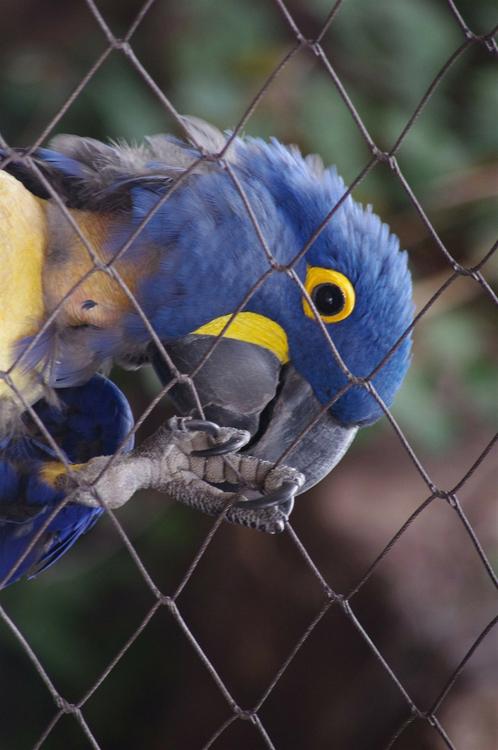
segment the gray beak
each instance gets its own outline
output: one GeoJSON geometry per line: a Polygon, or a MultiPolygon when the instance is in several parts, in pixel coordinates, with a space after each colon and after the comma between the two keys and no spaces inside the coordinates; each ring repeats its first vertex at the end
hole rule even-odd
{"type": "MultiPolygon", "coordinates": [[[[310,386],[290,364],[282,365],[278,358],[268,349],[236,339],[221,338],[193,380],[207,419],[224,426],[231,426],[248,430],[253,437],[246,449],[252,455],[275,462],[287,451],[284,462],[302,472],[307,479],[301,492],[313,486],[331,471],[347,451],[357,431],[357,427],[343,427],[326,411],[300,440],[300,435],[321,411],[321,407],[310,386]]],[[[179,372],[190,373],[195,369],[213,345],[214,336],[191,334],[165,347],[179,372]]],[[[188,385],[178,384],[169,391],[168,396],[178,414],[198,416],[192,390],[188,385]]],[[[152,364],[164,385],[172,379],[170,370],[159,353],[154,348],[151,352],[152,364]]]]}
{"type": "Polygon", "coordinates": [[[290,448],[283,461],[305,474],[306,480],[301,492],[309,489],[330,473],[348,450],[357,432],[358,427],[345,427],[339,424],[328,411],[324,412],[300,440],[301,432],[305,430],[321,412],[322,407],[314,395],[311,387],[291,365],[286,365],[282,371],[282,386],[274,402],[270,419],[260,438],[248,449],[252,455],[272,461],[278,460],[282,454],[290,448]]]}

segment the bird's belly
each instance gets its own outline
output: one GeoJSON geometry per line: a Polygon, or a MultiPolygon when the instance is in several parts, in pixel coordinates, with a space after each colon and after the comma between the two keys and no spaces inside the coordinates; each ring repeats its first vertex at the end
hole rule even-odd
{"type": "MultiPolygon", "coordinates": [[[[39,328],[44,316],[44,305],[42,287],[42,272],[47,236],[45,215],[42,202],[34,196],[17,180],[5,172],[0,171],[0,370],[7,371],[15,360],[15,344],[24,337],[34,334],[39,328]]],[[[37,388],[29,374],[18,367],[10,373],[13,383],[30,402],[36,398],[37,388]]],[[[15,399],[15,394],[4,380],[0,378],[0,400],[15,399]]]]}

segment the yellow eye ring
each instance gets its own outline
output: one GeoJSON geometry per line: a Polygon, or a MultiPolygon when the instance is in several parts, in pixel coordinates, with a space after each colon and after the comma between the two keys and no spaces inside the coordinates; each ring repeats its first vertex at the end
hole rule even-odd
{"type": "MultiPolygon", "coordinates": [[[[305,283],[305,288],[313,302],[320,317],[326,323],[335,323],[343,320],[349,316],[355,307],[355,291],[349,279],[338,271],[319,267],[308,267],[305,283]]],[[[317,319],[308,301],[304,297],[303,306],[305,314],[312,319],[317,319]]]]}

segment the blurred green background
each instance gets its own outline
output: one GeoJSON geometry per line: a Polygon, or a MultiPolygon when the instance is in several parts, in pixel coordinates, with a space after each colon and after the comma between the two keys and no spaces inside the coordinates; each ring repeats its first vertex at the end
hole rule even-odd
{"type": "MultiPolygon", "coordinates": [[[[493,613],[493,586],[453,510],[438,500],[415,521],[352,602],[353,609],[414,700],[425,710],[493,613]]],[[[241,706],[253,705],[322,604],[321,590],[286,536],[273,538],[225,525],[220,529],[178,602],[183,616],[241,706]]],[[[444,293],[416,328],[413,365],[393,411],[431,478],[445,489],[458,483],[496,430],[497,404],[496,314],[490,299],[471,278],[461,278],[444,293]]],[[[411,129],[398,155],[401,170],[451,254],[464,265],[476,264],[496,241],[498,184],[498,61],[477,44],[458,58],[411,129]]],[[[260,86],[295,41],[277,6],[268,0],[157,0],[132,39],[136,55],[179,111],[208,119],[223,129],[235,126],[260,86]]],[[[106,518],[57,565],[37,580],[16,585],[1,594],[2,604],[20,627],[63,695],[78,702],[142,621],[154,601],[110,522],[106,518]]],[[[348,620],[334,607],[318,625],[261,710],[262,721],[277,748],[370,750],[383,747],[408,713],[404,700],[348,620]]],[[[322,44],[377,145],[386,150],[392,145],[436,74],[465,37],[446,4],[427,0],[349,0],[343,4],[322,44]]],[[[200,749],[230,712],[216,686],[166,609],[159,612],[84,707],[85,716],[102,749],[200,749]]],[[[314,561],[335,590],[347,593],[428,491],[386,420],[362,434],[333,476],[298,502],[292,520],[314,561]]],[[[105,38],[83,1],[3,0],[2,7],[0,133],[10,145],[27,146],[37,138],[105,47],[105,38]]],[[[350,183],[370,159],[368,149],[332,82],[311,53],[300,52],[274,82],[245,127],[246,132],[298,144],[304,152],[317,152],[350,183]]],[[[51,132],[138,140],[147,133],[175,130],[174,122],[123,55],[115,50],[51,132]]],[[[151,575],[165,593],[173,593],[213,522],[156,494],[142,494],[118,515],[151,575]]],[[[410,254],[417,306],[422,307],[452,271],[400,184],[385,165],[378,165],[353,193],[356,199],[370,204],[397,233],[410,254]]],[[[19,750],[32,747],[55,711],[51,698],[11,632],[0,625],[0,749],[19,750]]],[[[493,643],[489,637],[469,662],[438,715],[457,749],[492,749],[498,729],[493,703],[493,643]]],[[[498,476],[496,457],[489,456],[460,491],[461,502],[490,559],[497,561],[496,489],[498,476]]],[[[114,373],[139,415],[158,389],[151,372],[114,373]]],[[[458,0],[459,10],[475,33],[485,33],[498,23],[496,0],[458,0]]],[[[305,37],[314,37],[331,5],[326,0],[287,3],[305,37]]],[[[124,34],[141,5],[140,0],[103,0],[97,4],[117,36],[124,34]]],[[[235,722],[212,747],[254,749],[266,746],[250,722],[235,722]]],[[[42,747],[55,750],[90,746],[74,719],[68,715],[57,726],[42,747]]],[[[422,750],[445,747],[439,736],[422,722],[414,724],[395,747],[422,750]]],[[[496,284],[497,266],[493,258],[482,269],[490,285],[496,284]]],[[[165,415],[157,409],[145,426],[150,432],[165,415]]]]}

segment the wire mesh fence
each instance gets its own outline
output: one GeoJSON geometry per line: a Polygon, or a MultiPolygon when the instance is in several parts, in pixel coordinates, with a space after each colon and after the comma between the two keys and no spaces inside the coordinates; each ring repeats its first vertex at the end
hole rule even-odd
{"type": "MultiPolygon", "coordinates": [[[[466,650],[454,655],[454,662],[426,694],[433,696],[425,703],[414,697],[403,675],[384,655],[374,627],[362,617],[361,593],[384,562],[414,529],[421,517],[427,518],[443,502],[451,509],[464,535],[464,544],[473,549],[493,587],[498,583],[490,560],[460,499],[461,492],[493,459],[496,434],[475,454],[466,456],[457,481],[446,487],[434,480],[400,425],[375,390],[372,379],[402,342],[463,276],[476,286],[480,297],[496,305],[497,298],[486,278],[486,268],[498,246],[498,239],[471,266],[459,262],[443,241],[400,166],[398,156],[421,115],[436,96],[450,69],[464,56],[479,52],[497,61],[496,25],[475,33],[451,0],[444,7],[459,32],[461,41],[432,78],[408,119],[387,149],[381,148],[371,135],[346,86],[323,45],[345,2],[336,1],[311,39],[301,30],[293,4],[275,0],[283,25],[289,30],[291,42],[282,57],[260,84],[221,151],[201,154],[180,176],[111,259],[105,265],[43,173],[30,158],[35,149],[44,143],[113,53],[123,55],[181,131],[185,124],[176,108],[135,53],[133,38],[157,0],[143,3],[125,34],[117,38],[94,0],[84,1],[105,39],[105,48],[23,156],[85,246],[93,265],[57,305],[29,346],[34,347],[73,292],[95,273],[105,273],[118,285],[158,346],[172,374],[172,379],[144,408],[132,429],[135,434],[156,410],[163,396],[181,381],[195,391],[194,378],[218,345],[216,341],[192,373],[181,373],[170,359],[149,320],[116,265],[160,208],[203,161],[215,164],[227,172],[253,226],[255,239],[267,263],[267,272],[249,288],[232,317],[244,309],[259,287],[273,274],[287,274],[314,307],[294,268],[349,195],[371,171],[383,164],[397,180],[398,189],[405,193],[447,269],[437,287],[422,301],[412,325],[367,378],[358,379],[343,362],[326,328],[322,325],[324,341],[348,378],[347,386],[323,407],[322,414],[350,388],[361,385],[378,401],[392,430],[424,488],[416,508],[405,516],[386,545],[377,549],[354,583],[343,588],[334,587],[314,558],[313,544],[303,541],[294,528],[292,516],[285,526],[285,542],[293,547],[299,561],[297,567],[318,589],[314,610],[256,699],[246,704],[228,684],[213,655],[202,644],[182,606],[182,593],[200,573],[203,561],[219,540],[225,516],[218,517],[198,546],[176,585],[167,589],[158,584],[114,510],[105,510],[141,579],[141,586],[151,595],[144,615],[134,628],[114,644],[114,655],[78,699],[71,699],[56,686],[49,663],[43,662],[6,606],[0,606],[0,617],[28,658],[55,704],[47,724],[31,747],[48,747],[58,725],[69,714],[90,747],[103,748],[98,729],[87,718],[87,705],[94,696],[98,701],[101,688],[140,638],[146,638],[151,626],[165,610],[184,636],[194,657],[199,661],[225,701],[225,716],[199,747],[218,747],[238,723],[246,722],[251,728],[251,747],[281,747],[264,718],[266,704],[278,694],[278,687],[307,644],[314,639],[330,611],[339,611],[378,664],[402,704],[392,720],[388,739],[372,741],[371,747],[402,747],[414,725],[424,724],[428,732],[428,747],[465,748],[452,738],[441,717],[441,710],[473,656],[490,636],[498,616],[487,622],[466,650]],[[297,56],[306,56],[325,72],[331,89],[339,95],[370,154],[361,170],[291,262],[283,266],[274,259],[269,242],[257,220],[250,200],[226,156],[234,139],[239,136],[270,90],[276,89],[287,65],[297,56]]],[[[11,375],[17,363],[0,376],[14,391],[61,462],[67,465],[66,458],[36,412],[17,389],[11,375]]],[[[54,517],[72,499],[69,495],[56,507],[16,565],[20,565],[54,517]]],[[[335,639],[334,626],[329,622],[328,637],[335,639]]],[[[109,461],[110,467],[120,454],[120,449],[109,461]]],[[[217,580],[203,583],[214,588],[217,580]]],[[[284,463],[290,449],[279,459],[284,463]]],[[[336,737],[329,735],[327,741],[332,744],[336,737]]],[[[280,712],[287,710],[283,698],[280,712]]],[[[434,607],[444,605],[435,598],[434,607]]],[[[162,647],[168,653],[167,638],[162,647]]],[[[304,435],[296,435],[295,445],[304,435]]],[[[405,647],[410,648],[410,634],[405,647]]]]}

